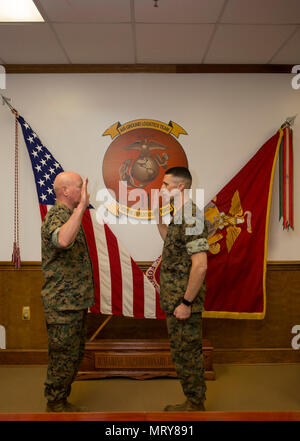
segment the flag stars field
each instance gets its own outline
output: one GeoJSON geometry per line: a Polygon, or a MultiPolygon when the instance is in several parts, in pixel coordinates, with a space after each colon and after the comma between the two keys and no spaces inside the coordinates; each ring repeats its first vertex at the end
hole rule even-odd
{"type": "Polygon", "coordinates": [[[32,129],[28,123],[19,115],[18,119],[22,129],[24,138],[29,154],[35,176],[36,185],[39,201],[39,203],[45,206],[54,205],[55,201],[53,186],[53,182],[57,174],[63,170],[61,166],[43,144],[37,134],[32,129]]]}

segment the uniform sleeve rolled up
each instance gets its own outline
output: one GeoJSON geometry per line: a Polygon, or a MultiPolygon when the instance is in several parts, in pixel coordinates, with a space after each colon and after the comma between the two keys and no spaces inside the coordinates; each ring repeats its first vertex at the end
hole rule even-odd
{"type": "Polygon", "coordinates": [[[209,244],[206,238],[199,238],[186,243],[186,248],[189,255],[193,255],[193,254],[201,252],[205,252],[209,251],[209,244]]]}
{"type": "Polygon", "coordinates": [[[73,246],[74,242],[74,241],[68,246],[67,247],[63,247],[59,244],[58,240],[58,236],[60,229],[60,227],[57,227],[52,234],[51,239],[53,245],[57,248],[65,249],[69,249],[73,246]]]}

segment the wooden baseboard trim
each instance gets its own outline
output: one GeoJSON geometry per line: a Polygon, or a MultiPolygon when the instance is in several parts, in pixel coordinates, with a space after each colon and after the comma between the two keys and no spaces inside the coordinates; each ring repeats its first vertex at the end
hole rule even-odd
{"type": "Polygon", "coordinates": [[[240,412],[217,411],[213,412],[205,411],[207,412],[167,412],[133,412],[93,412],[69,413],[0,413],[0,421],[146,421],[151,422],[166,421],[300,421],[300,411],[289,411],[275,412],[269,411],[259,412],[255,411],[249,412],[244,411],[240,412]]]}
{"type": "Polygon", "coordinates": [[[300,363],[300,350],[295,350],[291,348],[244,348],[216,349],[215,347],[213,358],[214,364],[269,364],[300,363]]]}
{"type": "Polygon", "coordinates": [[[0,365],[47,365],[48,361],[48,349],[4,349],[0,351],[0,365]]]}

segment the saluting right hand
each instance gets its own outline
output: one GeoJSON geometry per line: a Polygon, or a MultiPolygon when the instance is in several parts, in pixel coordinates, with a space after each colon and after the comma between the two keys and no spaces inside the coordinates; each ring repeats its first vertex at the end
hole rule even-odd
{"type": "Polygon", "coordinates": [[[82,185],[81,192],[81,198],[79,203],[79,207],[80,206],[85,209],[88,207],[89,203],[90,194],[87,191],[88,178],[85,178],[82,185]]]}

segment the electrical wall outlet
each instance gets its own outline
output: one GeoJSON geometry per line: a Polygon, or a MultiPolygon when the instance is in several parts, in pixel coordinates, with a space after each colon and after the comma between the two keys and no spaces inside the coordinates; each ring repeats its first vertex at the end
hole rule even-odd
{"type": "Polygon", "coordinates": [[[28,306],[23,306],[22,311],[22,320],[30,320],[30,307],[28,306]]]}

